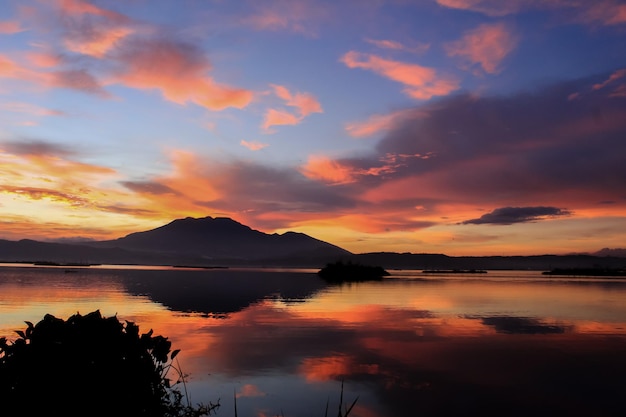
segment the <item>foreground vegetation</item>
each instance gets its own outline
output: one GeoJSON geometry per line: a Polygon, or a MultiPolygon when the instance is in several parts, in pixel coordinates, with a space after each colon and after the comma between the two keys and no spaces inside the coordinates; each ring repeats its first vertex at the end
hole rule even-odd
{"type": "Polygon", "coordinates": [[[12,342],[0,337],[0,395],[4,406],[11,404],[21,410],[24,415],[99,416],[160,416],[169,417],[206,415],[220,407],[216,404],[191,406],[186,395],[176,387],[184,383],[184,376],[174,362],[179,350],[171,351],[171,342],[163,336],[154,336],[152,330],[140,335],[138,326],[131,322],[122,323],[115,317],[104,318],[98,310],[86,315],[75,314],[66,321],[48,314],[36,325],[26,321],[28,327],[23,331],[17,331],[19,338],[12,342]],[[173,385],[168,377],[171,372],[177,377],[173,385]]]}
{"type": "MultiPolygon", "coordinates": [[[[37,325],[26,321],[27,329],[15,331],[19,337],[13,341],[0,337],[0,397],[5,411],[15,411],[11,414],[72,417],[76,416],[195,417],[216,413],[221,402],[192,405],[186,391],[184,373],[174,363],[180,350],[171,351],[171,343],[166,337],[153,335],[152,330],[141,335],[137,324],[127,321],[123,323],[115,317],[105,317],[97,310],[84,316],[77,313],[65,320],[47,314],[37,325]],[[171,373],[177,378],[173,384],[168,377],[171,373]]],[[[349,406],[343,402],[343,381],[339,401],[338,417],[347,417],[357,402],[358,396],[349,406]]],[[[329,405],[327,401],[325,417],[329,416],[329,405]]],[[[238,417],[235,398],[234,416],[238,417]]]]}

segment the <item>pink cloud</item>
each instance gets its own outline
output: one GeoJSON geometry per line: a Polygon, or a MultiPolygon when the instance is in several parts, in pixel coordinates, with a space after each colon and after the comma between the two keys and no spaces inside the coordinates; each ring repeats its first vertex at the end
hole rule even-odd
{"type": "Polygon", "coordinates": [[[626,84],[622,84],[617,87],[614,90],[610,95],[610,97],[616,98],[618,97],[622,98],[626,97],[626,84]]]}
{"type": "Polygon", "coordinates": [[[27,103],[19,102],[6,102],[4,103],[0,103],[0,109],[4,111],[8,111],[20,113],[24,113],[36,116],[59,116],[64,114],[62,111],[51,109],[41,107],[27,103]]]}
{"type": "Polygon", "coordinates": [[[352,168],[344,165],[325,156],[310,156],[305,166],[304,165],[301,169],[302,174],[311,179],[320,180],[327,183],[338,184],[354,182],[356,179],[352,168]]]}
{"type": "Polygon", "coordinates": [[[265,115],[262,127],[266,132],[271,132],[271,127],[279,125],[296,125],[301,122],[301,118],[288,112],[274,109],[268,109],[265,115]]]}
{"type": "Polygon", "coordinates": [[[272,108],[268,109],[265,115],[262,127],[266,132],[271,132],[271,127],[277,125],[296,125],[302,122],[304,118],[312,113],[323,113],[322,106],[314,96],[309,93],[304,93],[300,92],[292,93],[285,86],[271,84],[275,95],[284,101],[287,106],[295,108],[296,114],[292,113],[285,110],[281,110],[272,108]]]}
{"type": "Polygon", "coordinates": [[[0,77],[14,77],[21,72],[20,68],[15,62],[8,58],[0,55],[0,77]]]}
{"type": "Polygon", "coordinates": [[[278,85],[272,85],[275,91],[276,95],[285,101],[287,106],[291,106],[296,108],[301,117],[307,116],[312,113],[319,113],[323,112],[321,105],[314,96],[308,93],[303,93],[299,92],[292,94],[286,87],[278,85]]]}
{"type": "Polygon", "coordinates": [[[602,83],[594,84],[592,88],[594,90],[598,90],[603,88],[610,84],[611,84],[620,79],[626,77],[626,68],[624,68],[616,71],[610,75],[608,79],[607,79],[603,82],[602,83]]]}
{"type": "Polygon", "coordinates": [[[566,14],[560,13],[566,21],[589,24],[598,24],[608,26],[626,23],[626,5],[619,0],[597,0],[593,1],[581,0],[509,0],[505,1],[499,0],[437,0],[438,5],[455,9],[472,11],[495,17],[513,14],[528,10],[549,10],[557,12],[567,12],[566,14]]]}
{"type": "Polygon", "coordinates": [[[387,114],[374,114],[365,121],[348,123],[345,127],[345,129],[350,136],[358,138],[372,136],[378,133],[388,131],[396,127],[401,122],[409,118],[418,117],[425,117],[426,115],[418,112],[413,109],[406,109],[387,114]]]}
{"type": "Polygon", "coordinates": [[[432,156],[429,154],[423,155],[417,154],[413,155],[388,153],[379,157],[376,161],[370,161],[371,165],[365,166],[360,166],[353,161],[347,160],[334,160],[326,156],[319,155],[310,157],[305,165],[300,168],[300,172],[305,176],[310,179],[330,184],[344,184],[353,183],[365,177],[381,177],[392,174],[402,167],[406,166],[409,160],[417,158],[420,159],[427,159],[432,156]]]}
{"type": "Polygon", "coordinates": [[[114,27],[112,28],[104,28],[97,30],[90,30],[89,33],[82,36],[73,36],[65,38],[65,45],[67,49],[73,52],[98,58],[102,58],[105,54],[111,50],[123,39],[135,31],[126,27],[114,27]]]}
{"type": "Polygon", "coordinates": [[[316,27],[319,22],[325,20],[329,13],[324,7],[319,7],[313,2],[294,0],[280,0],[272,2],[258,2],[254,3],[257,8],[251,15],[241,20],[244,25],[249,26],[257,30],[276,31],[288,31],[303,34],[309,36],[316,36],[316,27]]]}
{"type": "Polygon", "coordinates": [[[353,51],[349,51],[339,60],[350,68],[360,68],[370,70],[389,79],[403,84],[405,87],[403,91],[412,98],[423,100],[431,99],[434,96],[444,96],[459,88],[459,84],[458,80],[448,77],[439,77],[435,69],[418,65],[396,61],[388,60],[375,55],[361,53],[353,51]]]}
{"type": "Polygon", "coordinates": [[[52,68],[58,66],[62,63],[62,60],[58,54],[47,52],[31,52],[26,54],[28,61],[33,65],[40,68],[52,68]]]}
{"type": "MultiPolygon", "coordinates": [[[[84,0],[51,0],[51,4],[60,12],[62,18],[57,23],[62,30],[62,45],[67,51],[108,61],[98,67],[99,73],[87,66],[77,67],[76,62],[90,63],[95,61],[78,61],[70,58],[64,59],[64,51],[33,52],[25,55],[35,71],[0,56],[0,76],[29,81],[47,87],[68,88],[106,97],[110,96],[103,84],[121,84],[130,88],[160,91],[165,99],[181,104],[193,103],[211,110],[220,110],[231,107],[244,108],[253,100],[253,91],[220,83],[211,76],[211,65],[202,49],[188,42],[179,42],[170,38],[139,37],[140,33],[153,32],[154,28],[133,21],[125,15],[99,6],[84,0]]],[[[32,18],[47,22],[41,11],[32,11],[32,18]]]]}
{"type": "Polygon", "coordinates": [[[256,151],[263,149],[269,146],[269,145],[265,143],[255,142],[250,142],[243,140],[241,140],[240,144],[245,147],[249,149],[249,150],[256,151]]]}
{"type": "MultiPolygon", "coordinates": [[[[593,2],[578,2],[573,5],[577,8],[576,19],[584,23],[593,24],[599,24],[607,26],[617,25],[626,23],[626,4],[618,0],[598,0],[593,2]]],[[[561,2],[564,6],[568,4],[561,2]]]]}
{"type": "Polygon", "coordinates": [[[367,42],[379,48],[383,49],[387,49],[401,51],[405,51],[415,53],[421,53],[426,52],[430,48],[430,44],[424,43],[417,43],[413,46],[409,46],[396,41],[384,39],[366,39],[367,42]]]}
{"type": "Polygon", "coordinates": [[[485,72],[492,74],[498,73],[500,64],[505,57],[514,49],[517,43],[516,38],[506,26],[502,23],[494,24],[483,24],[472,30],[466,32],[462,39],[446,44],[446,50],[449,56],[459,56],[466,59],[472,64],[477,64],[481,66],[485,72]]]}
{"type": "Polygon", "coordinates": [[[13,34],[18,33],[24,30],[21,26],[20,22],[16,21],[0,21],[0,34],[13,34]]]}
{"type": "Polygon", "coordinates": [[[101,58],[127,36],[135,32],[130,26],[131,20],[123,14],[99,7],[89,2],[82,0],[60,0],[58,6],[64,17],[62,23],[65,28],[64,41],[65,46],[70,52],[101,58]]]}
{"type": "Polygon", "coordinates": [[[111,96],[94,76],[85,70],[65,70],[45,74],[45,78],[49,86],[73,89],[107,98],[111,96]]]}
{"type": "Polygon", "coordinates": [[[307,116],[312,113],[322,113],[323,110],[321,105],[314,96],[308,93],[303,93],[299,92],[292,94],[286,87],[279,85],[271,85],[274,91],[277,96],[285,101],[288,106],[295,107],[301,117],[307,116]]]}
{"type": "Polygon", "coordinates": [[[221,110],[229,107],[244,108],[251,102],[253,95],[252,91],[220,84],[207,75],[211,68],[210,63],[202,51],[190,44],[184,43],[179,43],[166,39],[144,39],[125,43],[121,51],[116,57],[119,67],[115,81],[133,88],[159,90],[166,99],[181,104],[192,102],[211,110],[221,110]]]}
{"type": "Polygon", "coordinates": [[[62,12],[69,15],[79,16],[86,15],[92,15],[105,17],[112,20],[119,21],[125,21],[127,18],[123,15],[119,13],[99,7],[85,0],[57,0],[58,5],[62,12]]]}
{"type": "Polygon", "coordinates": [[[51,72],[32,70],[21,65],[10,59],[0,55],[0,77],[10,78],[30,82],[46,88],[66,88],[81,91],[86,93],[99,95],[103,97],[110,97],[109,93],[104,89],[97,78],[87,71],[83,69],[50,71],[51,72]]]}
{"type": "Polygon", "coordinates": [[[439,5],[450,8],[464,10],[469,10],[482,13],[491,16],[502,16],[518,12],[525,7],[529,7],[538,3],[537,0],[509,0],[505,1],[499,0],[436,0],[439,5]]]}

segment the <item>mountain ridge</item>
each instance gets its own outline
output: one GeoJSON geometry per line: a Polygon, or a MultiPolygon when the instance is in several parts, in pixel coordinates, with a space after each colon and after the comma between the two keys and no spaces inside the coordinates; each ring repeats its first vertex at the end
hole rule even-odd
{"type": "Polygon", "coordinates": [[[437,253],[385,252],[353,253],[340,247],[299,232],[291,231],[269,234],[251,228],[228,217],[207,217],[198,218],[188,217],[174,220],[154,229],[132,233],[120,238],[101,241],[83,241],[72,243],[44,242],[28,239],[18,241],[0,240],[0,262],[34,262],[47,261],[65,263],[79,262],[83,263],[214,266],[219,265],[312,267],[319,268],[328,263],[341,260],[381,266],[391,269],[512,269],[544,270],[559,268],[626,267],[626,250],[619,248],[612,249],[606,248],[593,253],[560,255],[504,256],[451,256],[437,253]]]}

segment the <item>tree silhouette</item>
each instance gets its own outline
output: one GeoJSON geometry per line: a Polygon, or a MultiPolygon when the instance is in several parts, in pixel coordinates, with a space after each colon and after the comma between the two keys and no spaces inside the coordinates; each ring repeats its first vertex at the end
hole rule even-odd
{"type": "Polygon", "coordinates": [[[183,403],[184,394],[174,387],[185,379],[179,368],[172,365],[179,350],[171,351],[171,343],[166,337],[153,335],[152,330],[140,335],[138,326],[132,322],[121,323],[116,317],[103,317],[98,310],[83,316],[78,313],[64,320],[48,314],[35,325],[27,321],[27,329],[15,331],[19,337],[12,343],[0,337],[0,397],[3,401],[3,405],[27,415],[98,416],[182,416],[205,415],[219,407],[219,403],[206,406],[200,404],[196,407],[183,403]],[[172,370],[177,371],[177,381],[172,385],[167,374],[172,370]]]}

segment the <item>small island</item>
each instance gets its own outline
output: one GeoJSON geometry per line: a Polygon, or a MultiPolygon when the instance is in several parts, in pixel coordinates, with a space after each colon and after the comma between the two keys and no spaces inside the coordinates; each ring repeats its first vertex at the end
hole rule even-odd
{"type": "Polygon", "coordinates": [[[450,274],[454,273],[455,274],[484,274],[488,272],[486,270],[468,269],[452,269],[450,270],[423,270],[422,273],[433,274],[450,274]]]}
{"type": "Polygon", "coordinates": [[[45,261],[37,261],[32,263],[35,266],[53,266],[76,267],[83,267],[97,266],[101,265],[96,263],[76,262],[65,262],[45,261]]]}
{"type": "Polygon", "coordinates": [[[626,276],[626,269],[620,268],[556,268],[549,271],[542,272],[542,274],[547,275],[555,275],[578,276],[586,276],[607,277],[626,276]]]}
{"type": "Polygon", "coordinates": [[[383,276],[388,276],[389,274],[382,266],[372,266],[349,262],[345,263],[341,261],[337,262],[328,264],[318,272],[318,275],[326,281],[335,283],[344,282],[358,282],[374,280],[381,280],[383,276]]]}

